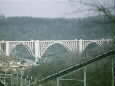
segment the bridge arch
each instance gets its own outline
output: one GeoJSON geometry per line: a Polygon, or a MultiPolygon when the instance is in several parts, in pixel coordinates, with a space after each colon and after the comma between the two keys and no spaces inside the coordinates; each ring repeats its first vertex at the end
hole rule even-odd
{"type": "Polygon", "coordinates": [[[41,52],[41,58],[49,48],[55,45],[59,45],[66,49],[69,53],[70,51],[70,50],[68,46],[64,45],[64,43],[60,41],[55,41],[52,43],[48,44],[48,46],[44,48],[41,52]]]}
{"type": "Polygon", "coordinates": [[[43,62],[47,62],[45,63],[50,62],[54,62],[55,63],[59,61],[59,62],[63,62],[61,61],[65,60],[63,59],[69,55],[68,51],[69,52],[68,48],[67,48],[64,46],[58,43],[55,43],[51,45],[47,48],[42,56],[41,61],[43,62]]]}
{"type": "Polygon", "coordinates": [[[83,59],[89,59],[93,57],[94,57],[101,52],[102,46],[100,43],[93,41],[95,42],[92,42],[88,43],[86,47],[83,51],[82,53],[83,59]]]}
{"type": "Polygon", "coordinates": [[[15,45],[10,49],[10,56],[14,55],[15,52],[16,54],[15,49],[22,49],[23,50],[24,48],[24,53],[27,52],[25,53],[30,54],[28,55],[34,57],[34,55],[32,50],[28,45],[21,43],[19,43],[15,45]]]}

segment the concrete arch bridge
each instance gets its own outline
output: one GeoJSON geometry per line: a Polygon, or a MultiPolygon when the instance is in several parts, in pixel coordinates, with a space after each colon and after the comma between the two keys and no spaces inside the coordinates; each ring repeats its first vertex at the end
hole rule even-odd
{"type": "Polygon", "coordinates": [[[48,48],[55,44],[59,44],[63,46],[69,51],[73,53],[75,53],[82,54],[82,53],[90,44],[95,43],[99,46],[102,47],[105,43],[109,44],[113,41],[111,39],[107,39],[95,40],[85,40],[79,39],[81,40],[38,40],[22,41],[3,41],[5,40],[0,41],[0,49],[6,56],[10,56],[12,51],[12,50],[16,48],[16,46],[21,45],[22,45],[28,50],[31,55],[35,57],[35,62],[39,61],[37,60],[41,58],[42,58],[42,57],[48,48]]]}

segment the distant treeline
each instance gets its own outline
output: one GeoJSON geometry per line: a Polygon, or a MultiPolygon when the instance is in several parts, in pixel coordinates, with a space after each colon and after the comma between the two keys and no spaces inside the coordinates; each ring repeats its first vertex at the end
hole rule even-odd
{"type": "Polygon", "coordinates": [[[114,29],[113,24],[109,23],[106,23],[107,19],[106,20],[103,16],[97,17],[91,17],[79,19],[67,19],[61,18],[57,19],[49,18],[40,18],[22,17],[11,17],[0,19],[0,40],[39,40],[37,39],[42,40],[53,40],[74,39],[97,39],[106,38],[110,38],[114,35],[111,35],[114,33],[112,29],[113,27],[114,29]]]}

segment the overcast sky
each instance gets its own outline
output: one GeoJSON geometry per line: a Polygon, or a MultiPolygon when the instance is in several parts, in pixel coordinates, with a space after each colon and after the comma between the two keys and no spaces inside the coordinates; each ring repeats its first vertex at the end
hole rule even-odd
{"type": "MultiPolygon", "coordinates": [[[[83,10],[84,9],[88,9],[89,7],[81,5],[80,3],[76,3],[75,1],[75,3],[71,2],[73,0],[0,0],[0,14],[4,14],[6,16],[25,16],[40,17],[82,17],[87,16],[85,15],[89,13],[87,12],[85,12],[85,13],[81,11],[79,11],[79,9],[83,10]],[[75,14],[74,11],[76,11],[77,8],[78,11],[75,14]]],[[[108,0],[103,0],[106,2],[108,3],[106,4],[110,4],[112,3],[108,0]],[[110,2],[107,2],[108,1],[110,2]]],[[[92,0],[88,0],[86,1],[90,1],[92,0]]],[[[94,13],[90,14],[93,15],[93,14],[94,13]]],[[[76,0],[78,1],[80,0],[76,0]]]]}

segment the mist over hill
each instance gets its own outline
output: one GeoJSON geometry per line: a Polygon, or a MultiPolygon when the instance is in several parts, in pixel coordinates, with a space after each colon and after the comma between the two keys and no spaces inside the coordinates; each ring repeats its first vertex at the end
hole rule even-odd
{"type": "Polygon", "coordinates": [[[22,17],[9,17],[7,18],[0,19],[0,40],[61,40],[82,39],[97,39],[106,38],[110,38],[112,37],[112,33],[115,33],[112,31],[113,25],[114,24],[108,24],[110,23],[104,24],[102,23],[107,19],[103,19],[103,17],[93,17],[81,19],[66,19],[60,18],[56,19],[44,18],[40,18],[22,17]],[[101,20],[101,24],[100,22],[101,20]]]}

